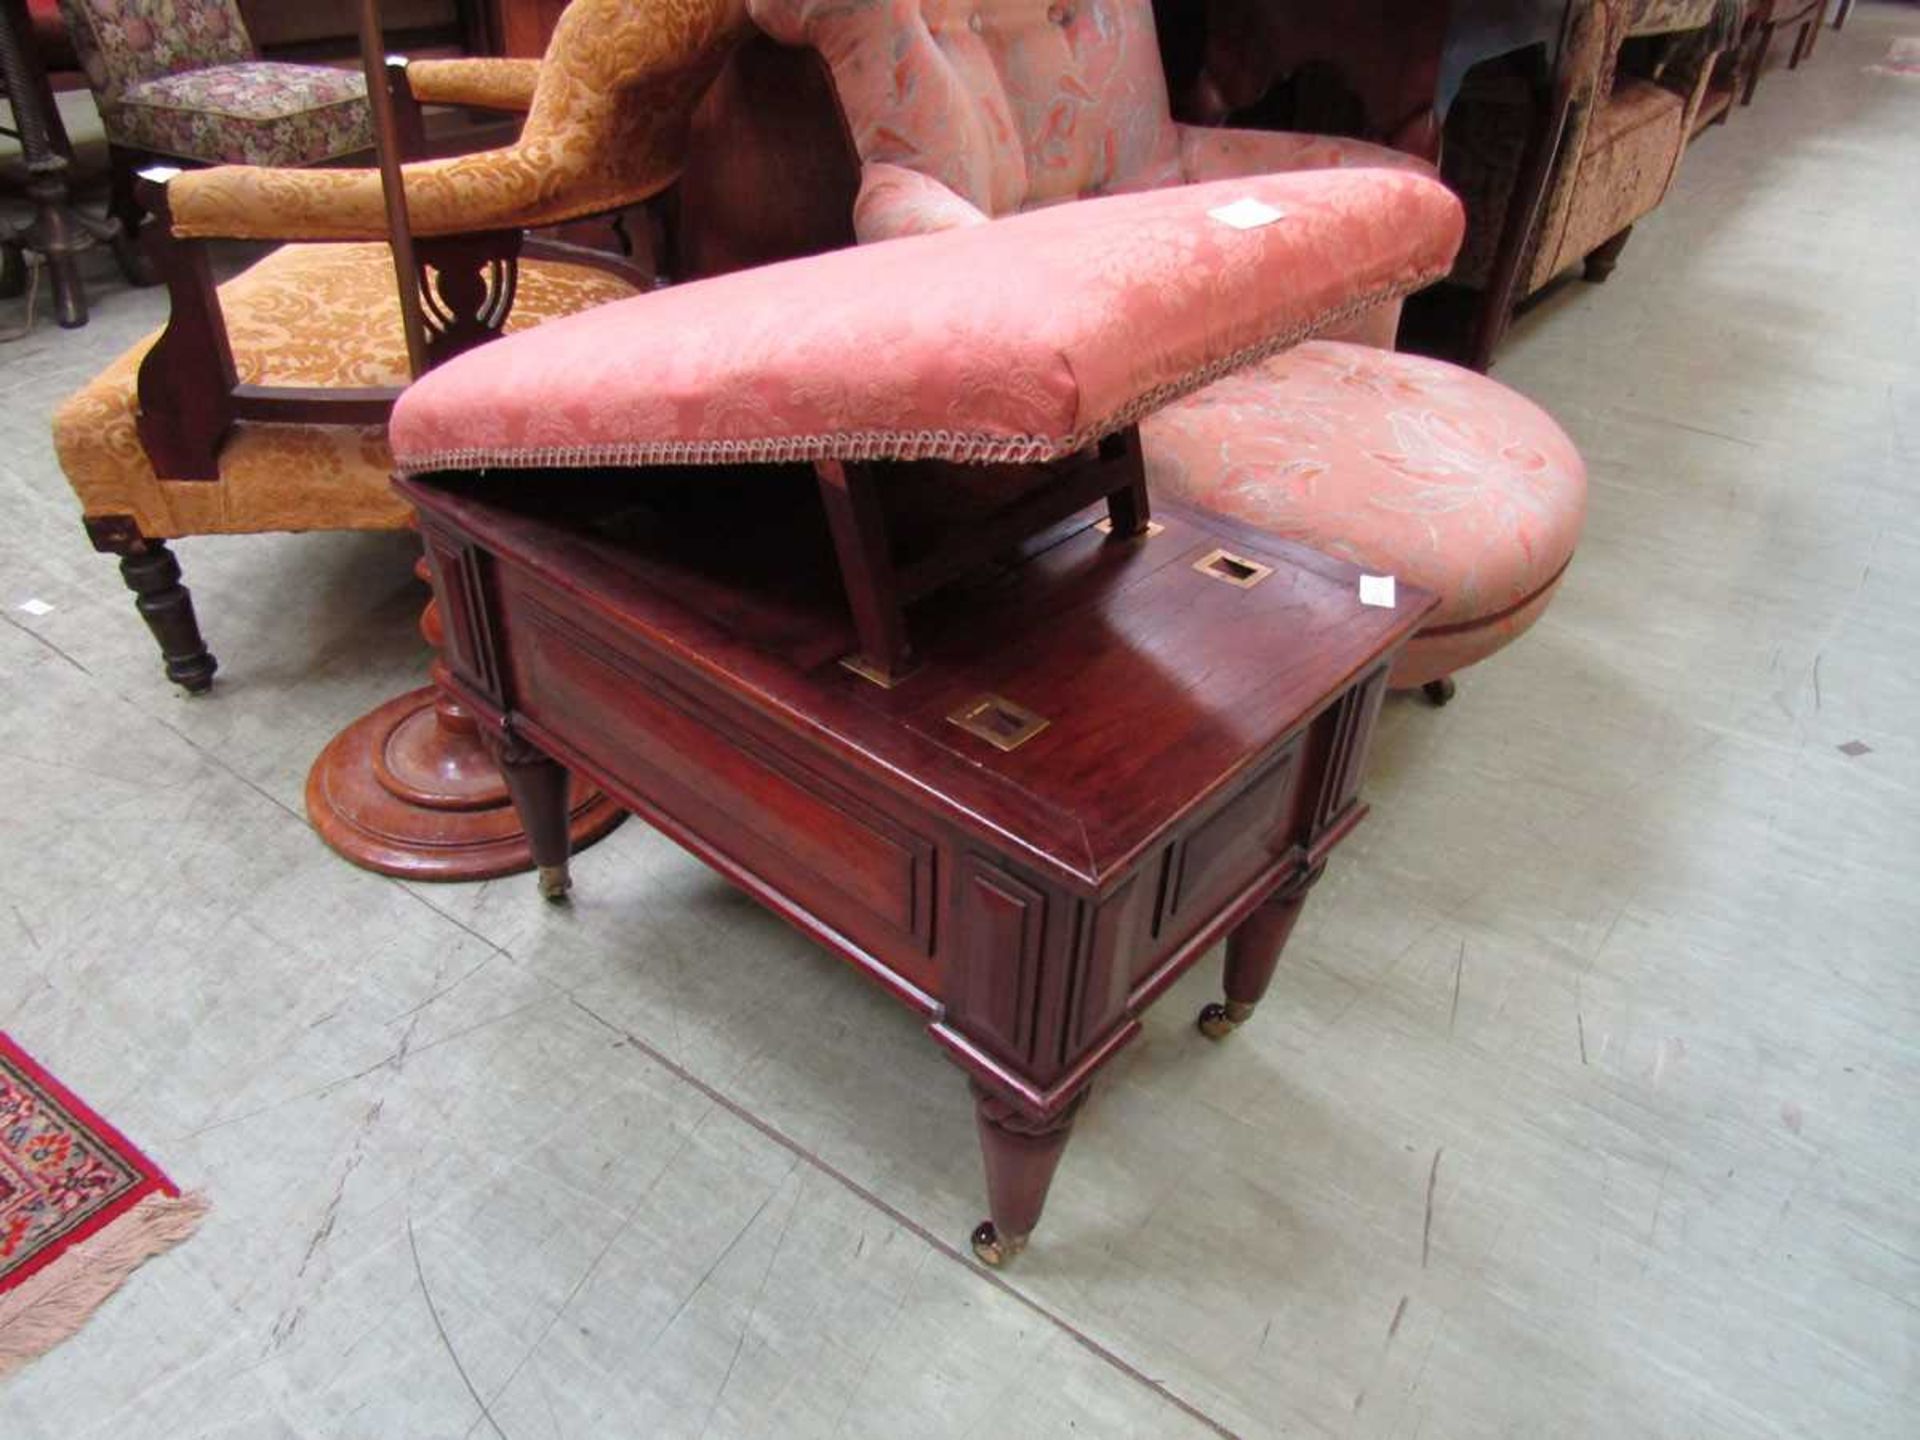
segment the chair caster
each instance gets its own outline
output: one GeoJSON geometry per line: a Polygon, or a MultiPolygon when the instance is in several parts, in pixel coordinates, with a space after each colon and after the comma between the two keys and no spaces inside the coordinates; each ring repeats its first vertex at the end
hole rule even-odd
{"type": "Polygon", "coordinates": [[[1457,692],[1456,682],[1449,676],[1427,682],[1422,687],[1422,692],[1435,707],[1443,707],[1453,700],[1457,692]]]}
{"type": "Polygon", "coordinates": [[[1255,1007],[1248,1003],[1228,1001],[1223,1003],[1211,1003],[1204,1007],[1197,1018],[1196,1024],[1199,1031],[1208,1038],[1217,1041],[1226,1038],[1252,1015],[1255,1007]]]}
{"type": "Polygon", "coordinates": [[[995,1269],[1002,1268],[1026,1248],[1028,1237],[1024,1236],[1003,1239],[990,1219],[982,1222],[971,1234],[970,1241],[974,1254],[982,1264],[995,1269]]]}
{"type": "Polygon", "coordinates": [[[538,867],[538,887],[541,897],[550,903],[558,904],[566,902],[571,888],[571,880],[568,864],[538,867]]]}

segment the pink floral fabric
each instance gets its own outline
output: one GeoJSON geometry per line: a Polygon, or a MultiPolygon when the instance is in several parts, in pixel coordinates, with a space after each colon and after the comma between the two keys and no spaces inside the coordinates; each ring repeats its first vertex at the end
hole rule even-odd
{"type": "MultiPolygon", "coordinates": [[[[767,0],[748,0],[749,12],[761,28],[785,43],[813,47],[826,61],[866,170],[854,225],[861,241],[895,238],[1077,198],[1258,174],[1328,168],[1390,168],[1433,174],[1427,163],[1381,146],[1315,136],[1191,129],[1172,122],[1150,0],[767,0]]],[[[1400,311],[1397,301],[1348,327],[1348,338],[1392,345],[1400,311]]]]}
{"type": "Polygon", "coordinates": [[[1436,181],[1413,173],[1368,171],[1286,175],[1109,197],[668,288],[477,349],[424,377],[403,396],[390,425],[397,465],[406,472],[484,466],[623,465],[835,457],[1037,461],[1073,452],[1174,398],[1445,272],[1463,224],[1455,199],[1436,181]],[[1286,213],[1280,223],[1238,231],[1207,212],[1250,194],[1286,213]]]}
{"type": "Polygon", "coordinates": [[[1573,554],[1585,516],[1586,475],[1579,454],[1564,432],[1535,405],[1486,377],[1441,362],[1348,344],[1314,341],[1231,376],[1151,416],[1140,429],[1153,489],[1434,591],[1443,599],[1395,669],[1395,685],[1414,686],[1474,663],[1515,638],[1537,617],[1573,554]]]}
{"type": "MultiPolygon", "coordinates": [[[[922,173],[983,215],[998,216],[1067,199],[1273,171],[1365,165],[1433,172],[1422,161],[1375,145],[1307,136],[1188,130],[1171,117],[1149,0],[749,0],[749,10],[759,27],[785,43],[814,47],[828,65],[863,162],[922,173]]],[[[867,204],[865,240],[912,232],[912,224],[891,223],[883,205],[867,204]]],[[[902,194],[912,207],[925,203],[925,194],[902,194]]]]}
{"type": "Polygon", "coordinates": [[[303,166],[372,148],[373,138],[363,75],[330,67],[251,61],[181,73],[132,85],[104,115],[117,142],[146,150],[213,163],[239,163],[260,166],[303,166]]]}

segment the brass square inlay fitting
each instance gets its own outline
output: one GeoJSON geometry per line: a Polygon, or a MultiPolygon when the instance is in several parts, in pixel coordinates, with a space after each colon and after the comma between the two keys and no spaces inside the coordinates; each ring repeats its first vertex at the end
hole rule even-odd
{"type": "Polygon", "coordinates": [[[1214,550],[1193,565],[1193,569],[1213,579],[1245,589],[1253,588],[1274,573],[1273,567],[1233,553],[1223,548],[1214,550]]]}
{"type": "Polygon", "coordinates": [[[993,694],[986,694],[970,700],[948,715],[948,721],[1002,751],[1012,751],[1046,728],[1049,720],[1014,702],[993,694]]]}

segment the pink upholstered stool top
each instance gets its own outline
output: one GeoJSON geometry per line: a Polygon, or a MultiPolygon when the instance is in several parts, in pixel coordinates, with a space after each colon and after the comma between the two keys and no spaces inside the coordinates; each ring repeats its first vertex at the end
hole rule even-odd
{"type": "Polygon", "coordinates": [[[633,465],[840,458],[1035,462],[1071,454],[1176,398],[1446,273],[1462,233],[1460,204],[1439,182],[1408,171],[1347,170],[1258,177],[1117,196],[691,283],[595,309],[474,350],[422,378],[399,401],[389,430],[397,467],[407,474],[453,468],[633,465]],[[1245,198],[1277,208],[1281,219],[1239,230],[1209,213],[1245,198]]]}

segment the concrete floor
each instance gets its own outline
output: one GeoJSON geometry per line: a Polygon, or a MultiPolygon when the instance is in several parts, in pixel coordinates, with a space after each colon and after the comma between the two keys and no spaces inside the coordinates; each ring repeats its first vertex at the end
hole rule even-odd
{"type": "Polygon", "coordinates": [[[1259,1021],[1218,1047],[1190,1028],[1218,973],[1198,970],[1155,1010],[1082,1119],[1035,1248],[1001,1280],[960,1257],[983,1202],[966,1088],[912,1019],[637,822],[579,860],[573,908],[543,907],[526,880],[436,890],[354,872],[314,840],[300,809],[305,766],[336,728],[421,674],[407,539],[341,536],[188,541],[179,547],[223,674],[210,699],[173,694],[109,562],[87,551],[46,437],[49,408],[162,313],[160,295],[117,290],[103,258],[94,324],[0,350],[0,1023],[217,1208],[195,1240],[142,1269],[81,1333],[0,1389],[0,1437],[827,1436],[1907,1436],[1920,1433],[1920,983],[1920,519],[1920,84],[1864,73],[1920,12],[1869,2],[1810,61],[1697,146],[1668,205],[1638,230],[1609,286],[1565,288],[1522,320],[1498,373],[1558,414],[1590,458],[1594,505],[1583,551],[1555,607],[1527,641],[1466,677],[1451,709],[1390,705],[1369,790],[1376,810],[1319,888],[1259,1021]]]}

